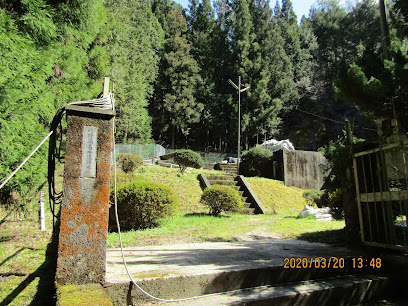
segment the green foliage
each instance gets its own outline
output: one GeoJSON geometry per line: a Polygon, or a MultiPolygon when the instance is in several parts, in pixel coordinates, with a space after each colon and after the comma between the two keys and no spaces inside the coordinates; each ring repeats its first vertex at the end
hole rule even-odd
{"type": "Polygon", "coordinates": [[[222,212],[230,211],[233,212],[240,212],[243,208],[243,204],[240,197],[238,192],[234,189],[230,187],[221,185],[214,185],[206,189],[205,189],[201,197],[201,203],[202,203],[210,208],[210,215],[218,215],[222,212]]]}
{"type": "Polygon", "coordinates": [[[308,205],[312,205],[314,204],[318,206],[318,207],[322,207],[322,198],[324,197],[325,193],[324,191],[314,190],[308,190],[304,192],[302,196],[307,200],[308,205]]]}
{"type": "Polygon", "coordinates": [[[122,153],[117,156],[117,161],[125,173],[131,173],[135,171],[138,167],[144,164],[143,159],[139,156],[135,154],[132,154],[122,153]]]}
{"type": "Polygon", "coordinates": [[[165,41],[162,54],[158,78],[155,84],[155,91],[151,101],[150,110],[153,115],[153,125],[157,136],[165,132],[170,132],[168,138],[171,142],[174,149],[176,133],[180,133],[184,136],[188,135],[192,124],[197,123],[200,119],[203,108],[203,104],[197,102],[194,94],[196,86],[201,81],[198,74],[199,67],[190,52],[191,47],[187,39],[188,26],[180,5],[173,2],[167,2],[163,3],[157,0],[152,3],[153,11],[161,23],[165,34],[165,41]]]}
{"type": "Polygon", "coordinates": [[[360,1],[354,6],[350,7],[348,11],[340,5],[339,1],[325,0],[320,0],[311,10],[310,17],[307,21],[313,30],[316,37],[319,47],[316,55],[320,70],[324,72],[319,77],[324,85],[326,92],[331,95],[333,94],[332,85],[343,66],[347,67],[357,59],[358,49],[361,44],[369,47],[378,49],[381,45],[381,36],[379,16],[378,4],[373,1],[360,1]]]}
{"type": "MultiPolygon", "coordinates": [[[[58,108],[66,103],[86,99],[95,98],[101,90],[100,83],[96,82],[107,70],[107,62],[101,42],[102,27],[107,19],[103,0],[85,1],[78,0],[65,3],[40,0],[22,0],[9,3],[0,2],[0,55],[3,61],[0,70],[0,178],[4,178],[17,167],[45,136],[53,116],[58,108]]],[[[12,195],[17,200],[16,205],[24,206],[35,196],[37,191],[46,182],[46,172],[47,146],[43,145],[14,177],[8,183],[2,193],[12,195]]]]}
{"type": "MultiPolygon", "coordinates": [[[[328,162],[327,168],[321,169],[325,172],[331,169],[331,171],[328,177],[326,177],[326,182],[331,189],[335,189],[339,187],[341,183],[341,179],[340,174],[343,167],[343,163],[342,156],[340,153],[340,149],[345,147],[346,131],[342,130],[344,135],[336,140],[330,140],[327,144],[317,150],[324,154],[329,163],[328,162]]],[[[363,143],[366,139],[359,138],[353,135],[353,141],[352,139],[353,144],[363,143]]]]}
{"type": "MultiPolygon", "coordinates": [[[[170,187],[162,184],[146,181],[139,180],[128,184],[122,185],[117,188],[117,208],[121,229],[125,231],[132,230],[151,228],[157,225],[158,219],[163,217],[170,216],[175,213],[178,207],[178,198],[170,187]]],[[[116,230],[116,223],[114,209],[114,205],[112,205],[110,211],[110,230],[116,230]]],[[[111,195],[111,202],[114,202],[112,190],[111,195]]]]}
{"type": "Polygon", "coordinates": [[[198,169],[204,166],[204,161],[201,156],[197,153],[191,150],[178,150],[174,152],[174,161],[179,165],[181,173],[184,174],[185,169],[188,167],[196,168],[198,169]]]}
{"type": "Polygon", "coordinates": [[[148,2],[139,0],[135,1],[123,0],[118,1],[111,0],[106,1],[109,11],[109,23],[112,29],[112,34],[108,42],[108,48],[111,59],[111,71],[115,85],[117,120],[117,136],[125,143],[138,139],[140,143],[151,139],[152,131],[151,123],[152,119],[147,111],[148,103],[154,91],[153,82],[157,79],[160,57],[159,53],[162,48],[164,40],[164,33],[157,19],[152,12],[148,2]]]}
{"type": "Polygon", "coordinates": [[[240,165],[240,171],[243,175],[248,176],[260,176],[267,177],[270,169],[271,164],[270,163],[272,155],[273,157],[273,152],[270,150],[260,146],[256,146],[244,152],[242,156],[242,161],[240,165]]]}
{"type": "Polygon", "coordinates": [[[344,208],[343,203],[342,192],[340,188],[328,193],[327,205],[330,209],[331,214],[335,220],[339,220],[344,219],[344,208]]]}

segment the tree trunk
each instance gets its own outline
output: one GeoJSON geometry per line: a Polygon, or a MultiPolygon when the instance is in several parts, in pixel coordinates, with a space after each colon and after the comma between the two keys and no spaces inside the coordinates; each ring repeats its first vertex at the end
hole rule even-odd
{"type": "Polygon", "coordinates": [[[171,127],[171,148],[174,149],[175,149],[175,128],[173,124],[171,127]]]}
{"type": "Polygon", "coordinates": [[[206,140],[205,147],[207,148],[204,150],[208,152],[209,150],[210,144],[209,140],[209,136],[210,132],[208,128],[206,130],[206,140]]]}
{"type": "Polygon", "coordinates": [[[245,149],[248,150],[248,133],[246,130],[245,135],[245,149]]]}

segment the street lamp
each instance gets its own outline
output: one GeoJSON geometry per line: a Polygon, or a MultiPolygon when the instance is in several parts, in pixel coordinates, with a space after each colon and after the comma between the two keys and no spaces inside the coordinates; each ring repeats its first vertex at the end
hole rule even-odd
{"type": "Polygon", "coordinates": [[[233,85],[236,90],[237,88],[239,98],[238,111],[238,149],[237,168],[237,173],[239,176],[240,153],[240,128],[241,130],[240,119],[241,115],[240,114],[241,94],[243,92],[249,89],[251,87],[249,86],[245,88],[241,89],[241,76],[239,76],[239,79],[238,86],[231,80],[229,78],[229,82],[233,85]]]}

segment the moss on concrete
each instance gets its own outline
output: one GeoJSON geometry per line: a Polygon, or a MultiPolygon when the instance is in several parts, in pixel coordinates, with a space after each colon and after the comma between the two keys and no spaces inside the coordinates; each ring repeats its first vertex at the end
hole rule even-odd
{"type": "Polygon", "coordinates": [[[57,306],[70,306],[74,305],[83,306],[93,305],[104,306],[111,306],[113,305],[108,295],[103,287],[99,284],[88,284],[84,285],[66,285],[62,286],[57,289],[57,306]]]}

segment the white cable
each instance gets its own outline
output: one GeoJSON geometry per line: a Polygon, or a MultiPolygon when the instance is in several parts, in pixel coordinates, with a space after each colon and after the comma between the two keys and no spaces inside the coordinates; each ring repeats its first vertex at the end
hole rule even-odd
{"type": "Polygon", "coordinates": [[[37,146],[24,160],[8,177],[4,180],[0,186],[0,190],[17,172],[28,160],[41,146],[52,134],[53,132],[52,130],[37,146]]]}
{"type": "MultiPolygon", "coordinates": [[[[114,98],[113,94],[110,90],[109,93],[107,97],[90,100],[72,102],[67,104],[68,105],[84,105],[92,107],[94,107],[102,109],[114,109],[114,98]]],[[[52,134],[53,132],[52,130],[40,143],[24,160],[0,185],[0,189],[10,180],[31,157],[41,146],[52,134]]]]}
{"type": "Polygon", "coordinates": [[[156,297],[150,294],[143,289],[136,283],[131,275],[126,262],[124,252],[120,228],[118,213],[117,205],[116,172],[116,165],[115,142],[115,135],[114,131],[115,125],[113,117],[113,147],[114,169],[114,201],[116,224],[117,224],[122,260],[129,278],[135,287],[139,289],[142,293],[151,298],[158,301],[165,302],[179,302],[186,301],[219,295],[226,294],[234,293],[256,288],[265,288],[270,286],[261,286],[250,288],[239,289],[230,291],[216,293],[197,296],[187,298],[177,299],[164,299],[156,297]]]}

